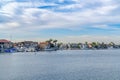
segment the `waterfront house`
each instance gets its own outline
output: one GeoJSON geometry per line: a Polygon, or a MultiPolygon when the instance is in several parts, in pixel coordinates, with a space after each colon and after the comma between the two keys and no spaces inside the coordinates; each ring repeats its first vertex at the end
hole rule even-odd
{"type": "Polygon", "coordinates": [[[5,50],[13,47],[13,43],[11,41],[4,39],[0,39],[0,52],[5,52],[5,50]]]}
{"type": "Polygon", "coordinates": [[[80,48],[79,44],[75,43],[73,43],[70,45],[71,49],[80,49],[80,48]]]}
{"type": "Polygon", "coordinates": [[[46,41],[47,42],[40,42],[39,46],[40,50],[49,51],[53,51],[58,50],[57,44],[54,44],[50,42],[46,41]]]}
{"type": "Polygon", "coordinates": [[[15,43],[15,48],[16,48],[18,52],[32,52],[36,51],[36,49],[38,46],[38,42],[30,41],[25,41],[21,42],[15,43]]]}
{"type": "Polygon", "coordinates": [[[51,45],[47,42],[40,42],[39,45],[40,50],[44,50],[45,48],[49,48],[50,46],[51,45]]]}

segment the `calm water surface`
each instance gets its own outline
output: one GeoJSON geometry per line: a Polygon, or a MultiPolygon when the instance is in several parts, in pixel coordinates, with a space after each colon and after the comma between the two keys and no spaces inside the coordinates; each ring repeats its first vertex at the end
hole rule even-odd
{"type": "Polygon", "coordinates": [[[22,53],[4,54],[0,54],[0,80],[120,80],[120,50],[90,50],[86,51],[76,50],[69,51],[69,50],[67,51],[44,52],[28,53],[22,53]]]}

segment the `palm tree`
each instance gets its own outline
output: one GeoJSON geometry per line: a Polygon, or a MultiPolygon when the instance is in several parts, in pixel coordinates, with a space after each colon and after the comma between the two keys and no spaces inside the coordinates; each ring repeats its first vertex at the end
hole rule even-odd
{"type": "Polygon", "coordinates": [[[46,42],[50,43],[54,40],[52,39],[47,40],[46,42]]]}
{"type": "Polygon", "coordinates": [[[50,44],[53,40],[54,39],[49,39],[50,44]]]}
{"type": "Polygon", "coordinates": [[[55,47],[58,40],[53,40],[53,42],[55,45],[55,47]]]}

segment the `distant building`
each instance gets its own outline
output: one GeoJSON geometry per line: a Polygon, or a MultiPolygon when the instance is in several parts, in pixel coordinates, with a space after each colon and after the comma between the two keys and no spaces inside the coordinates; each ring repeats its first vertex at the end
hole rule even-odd
{"type": "Polygon", "coordinates": [[[16,48],[18,52],[32,52],[36,51],[36,50],[38,46],[38,42],[30,41],[24,41],[22,42],[14,43],[14,47],[16,48]]]}
{"type": "Polygon", "coordinates": [[[13,47],[13,43],[11,41],[4,39],[0,39],[0,52],[4,52],[4,50],[9,48],[13,47]]]}
{"type": "Polygon", "coordinates": [[[49,43],[47,42],[40,42],[39,45],[40,50],[44,50],[46,47],[50,47],[49,43]]]}
{"type": "Polygon", "coordinates": [[[23,41],[25,42],[20,42],[26,47],[34,47],[38,46],[38,42],[30,41],[23,41]]]}

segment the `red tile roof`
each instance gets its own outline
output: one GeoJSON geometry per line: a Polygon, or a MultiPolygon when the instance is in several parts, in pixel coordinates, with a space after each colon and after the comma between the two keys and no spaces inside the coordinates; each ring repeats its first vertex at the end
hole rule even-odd
{"type": "Polygon", "coordinates": [[[7,42],[11,42],[9,41],[4,39],[0,39],[0,42],[5,42],[3,43],[7,42]]]}

